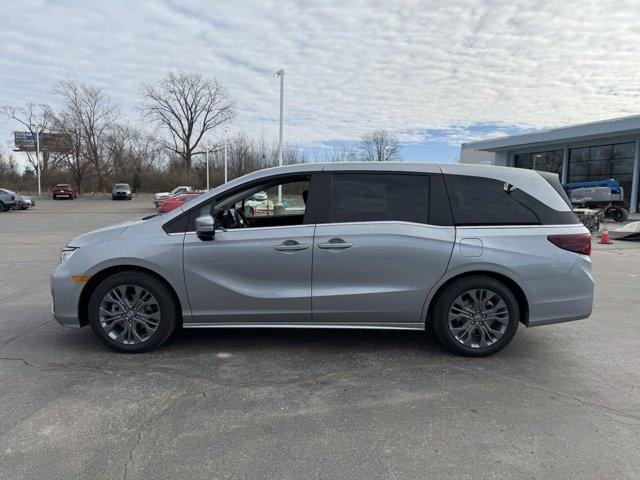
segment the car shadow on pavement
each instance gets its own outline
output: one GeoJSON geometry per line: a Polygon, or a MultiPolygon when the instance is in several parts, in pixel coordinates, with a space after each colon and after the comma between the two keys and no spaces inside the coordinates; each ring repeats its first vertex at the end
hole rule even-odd
{"type": "Polygon", "coordinates": [[[186,349],[195,353],[216,350],[222,348],[235,351],[261,351],[265,350],[298,351],[306,352],[319,351],[327,353],[349,351],[369,352],[379,350],[409,352],[414,351],[440,353],[446,352],[438,340],[422,331],[342,330],[292,329],[184,329],[177,331],[174,335],[161,349],[186,349]]]}
{"type": "Polygon", "coordinates": [[[524,329],[507,348],[493,356],[482,358],[461,357],[447,351],[432,334],[419,331],[280,329],[180,329],[164,344],[154,351],[140,354],[122,354],[102,345],[89,328],[73,331],[61,330],[46,338],[38,339],[48,345],[40,345],[45,350],[58,352],[60,362],[65,364],[74,358],[82,357],[87,366],[124,368],[131,371],[147,370],[157,365],[185,372],[194,370],[216,372],[221,368],[233,368],[238,374],[261,371],[277,372],[323,370],[349,370],[363,367],[396,369],[403,367],[420,368],[447,364],[481,369],[490,365],[506,369],[535,365],[542,371],[548,362],[567,366],[576,362],[564,350],[558,351],[542,337],[532,336],[524,329]]]}

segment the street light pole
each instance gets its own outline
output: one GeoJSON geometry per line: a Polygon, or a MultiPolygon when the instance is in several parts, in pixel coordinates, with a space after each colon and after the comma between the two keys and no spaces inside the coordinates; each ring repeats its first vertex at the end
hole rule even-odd
{"type": "MultiPolygon", "coordinates": [[[[280,108],[279,131],[278,159],[279,166],[283,166],[283,104],[284,82],[284,69],[281,69],[273,75],[280,78],[280,108]]],[[[278,203],[281,203],[282,199],[282,188],[279,184],[278,191],[278,203]]]]}
{"type": "Polygon", "coordinates": [[[229,128],[225,126],[224,133],[224,183],[227,183],[228,179],[228,165],[227,144],[227,135],[229,128]]]}
{"type": "Polygon", "coordinates": [[[210,179],[209,160],[209,155],[210,149],[207,149],[206,152],[206,186],[207,192],[210,188],[210,179]]]}
{"type": "Polygon", "coordinates": [[[42,195],[41,186],[41,175],[40,158],[40,154],[39,131],[39,127],[36,132],[36,159],[37,171],[38,191],[38,195],[41,196],[42,195]]]}

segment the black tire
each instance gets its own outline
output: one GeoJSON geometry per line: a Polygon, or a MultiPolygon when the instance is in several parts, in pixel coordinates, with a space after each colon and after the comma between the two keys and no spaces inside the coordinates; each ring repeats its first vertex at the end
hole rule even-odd
{"type": "Polygon", "coordinates": [[[517,300],[512,291],[503,283],[493,278],[484,276],[469,276],[456,281],[447,286],[436,301],[432,323],[437,337],[450,352],[464,356],[479,357],[488,356],[498,352],[511,342],[517,330],[520,317],[520,312],[517,300]],[[460,296],[466,292],[475,289],[485,289],[494,292],[502,298],[508,310],[508,323],[501,337],[494,343],[483,348],[464,345],[455,336],[449,328],[449,312],[454,302],[460,296]]]}
{"type": "Polygon", "coordinates": [[[7,212],[8,210],[2,202],[0,202],[0,210],[4,212],[7,212]]]}
{"type": "Polygon", "coordinates": [[[124,271],[108,277],[99,284],[92,294],[88,306],[88,318],[91,329],[106,346],[118,351],[128,353],[139,353],[151,351],[164,343],[173,333],[177,325],[178,311],[171,293],[163,283],[151,275],[136,271],[124,271]],[[160,320],[157,329],[153,335],[144,342],[135,344],[125,344],[117,341],[110,337],[101,326],[99,315],[100,304],[105,295],[112,289],[121,285],[133,285],[142,287],[152,294],[157,301],[160,308],[160,320]]]}
{"type": "Polygon", "coordinates": [[[629,211],[627,209],[620,207],[616,207],[607,211],[607,216],[616,222],[622,222],[628,219],[629,215],[629,211]]]}
{"type": "Polygon", "coordinates": [[[52,197],[53,200],[57,200],[57,198],[54,194],[52,197]]]}

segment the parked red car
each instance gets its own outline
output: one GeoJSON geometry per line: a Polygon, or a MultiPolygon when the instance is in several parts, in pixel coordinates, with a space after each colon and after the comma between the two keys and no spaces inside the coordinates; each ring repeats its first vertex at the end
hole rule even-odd
{"type": "Polygon", "coordinates": [[[162,214],[167,213],[174,209],[191,200],[201,195],[201,193],[189,193],[185,194],[181,194],[161,200],[160,200],[156,209],[158,214],[162,214]]]}
{"type": "Polygon", "coordinates": [[[61,198],[69,198],[73,199],[77,198],[77,192],[75,188],[69,184],[57,184],[53,189],[53,199],[55,200],[61,198]]]}

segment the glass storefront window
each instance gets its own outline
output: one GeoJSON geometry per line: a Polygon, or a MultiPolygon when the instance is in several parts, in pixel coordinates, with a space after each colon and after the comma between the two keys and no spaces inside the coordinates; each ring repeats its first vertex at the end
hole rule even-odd
{"type": "Polygon", "coordinates": [[[631,195],[632,178],[635,153],[635,143],[621,143],[569,149],[569,159],[568,182],[596,181],[612,178],[620,183],[624,190],[625,203],[629,203],[631,195]]]}
{"type": "Polygon", "coordinates": [[[619,144],[613,145],[613,155],[614,159],[625,158],[634,158],[634,143],[627,143],[623,144],[619,144]]]}
{"type": "Polygon", "coordinates": [[[589,152],[589,161],[607,160],[611,160],[611,155],[612,147],[613,146],[609,145],[602,146],[590,147],[589,152]]]}
{"type": "Polygon", "coordinates": [[[574,149],[570,149],[570,162],[584,162],[588,161],[589,157],[589,148],[578,148],[574,149]]]}
{"type": "Polygon", "coordinates": [[[554,150],[552,151],[546,151],[520,154],[516,154],[514,160],[515,167],[532,169],[542,171],[554,173],[561,175],[562,169],[562,164],[563,150],[554,150]]]}

